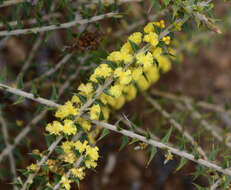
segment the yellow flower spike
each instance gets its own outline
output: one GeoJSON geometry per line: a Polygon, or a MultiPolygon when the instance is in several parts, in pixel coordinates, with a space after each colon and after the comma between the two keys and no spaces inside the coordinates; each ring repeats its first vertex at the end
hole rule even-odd
{"type": "Polygon", "coordinates": [[[81,102],[78,96],[74,95],[71,100],[72,103],[80,104],[81,102]]]}
{"type": "Polygon", "coordinates": [[[141,52],[136,55],[137,63],[141,65],[143,65],[144,69],[151,67],[153,63],[153,57],[151,53],[149,51],[145,56],[144,52],[141,52]]]}
{"type": "Polygon", "coordinates": [[[160,22],[160,26],[162,29],[165,28],[165,21],[164,20],[160,20],[159,24],[160,22]]]}
{"type": "Polygon", "coordinates": [[[124,93],[125,91],[125,97],[127,101],[131,101],[132,100],[136,97],[137,93],[137,89],[134,87],[135,86],[131,84],[131,85],[125,87],[123,91],[124,93]]]}
{"type": "Polygon", "coordinates": [[[98,150],[99,150],[97,146],[93,147],[92,147],[88,145],[87,144],[86,151],[86,156],[87,154],[90,158],[90,160],[94,161],[98,160],[99,154],[98,155],[98,150]]]}
{"type": "Polygon", "coordinates": [[[107,121],[109,118],[110,113],[110,109],[107,107],[102,107],[102,111],[104,116],[104,120],[107,121]]]}
{"type": "Polygon", "coordinates": [[[93,91],[93,87],[91,83],[83,84],[83,83],[79,86],[78,90],[82,93],[84,94],[82,95],[88,96],[88,97],[92,95],[93,91]]]}
{"type": "Polygon", "coordinates": [[[109,91],[112,96],[116,98],[120,97],[122,93],[122,86],[118,84],[115,84],[113,87],[112,85],[109,91]]]}
{"type": "Polygon", "coordinates": [[[71,186],[70,187],[71,180],[68,179],[65,174],[61,177],[61,181],[60,181],[62,185],[65,189],[66,190],[70,190],[71,186]]]}
{"type": "Polygon", "coordinates": [[[76,141],[74,144],[75,149],[79,151],[79,153],[83,153],[86,149],[88,143],[89,142],[85,140],[84,143],[81,143],[81,141],[76,141]]]}
{"type": "Polygon", "coordinates": [[[78,118],[77,122],[80,126],[81,124],[81,126],[85,131],[89,131],[91,128],[91,123],[88,121],[81,118],[78,118]]]}
{"type": "Polygon", "coordinates": [[[140,44],[142,41],[142,33],[140,32],[136,32],[132,34],[131,34],[128,39],[129,40],[133,42],[137,45],[141,45],[140,44]]]}
{"type": "Polygon", "coordinates": [[[73,176],[79,178],[77,179],[81,180],[85,177],[84,168],[85,167],[81,167],[77,168],[73,168],[70,170],[73,176]]]}
{"type": "Polygon", "coordinates": [[[130,54],[134,54],[134,52],[129,42],[127,42],[121,47],[120,52],[123,53],[124,52],[130,54]]]}
{"type": "Polygon", "coordinates": [[[96,77],[101,77],[105,78],[111,76],[113,71],[107,64],[102,64],[100,65],[95,69],[94,74],[96,77]]]}
{"type": "Polygon", "coordinates": [[[156,83],[154,82],[158,81],[159,77],[159,71],[156,65],[153,65],[148,71],[147,69],[146,75],[147,77],[150,81],[150,83],[156,83]]]}
{"type": "Polygon", "coordinates": [[[125,85],[129,84],[131,82],[132,78],[131,71],[129,70],[125,71],[124,72],[122,67],[118,67],[114,72],[115,76],[118,77],[119,77],[120,83],[120,84],[125,85]]]}
{"type": "Polygon", "coordinates": [[[98,164],[94,161],[90,160],[86,160],[85,163],[87,168],[95,168],[97,165],[98,164]]]}
{"type": "Polygon", "coordinates": [[[117,102],[116,103],[116,98],[109,96],[107,96],[107,100],[108,104],[112,107],[116,107],[115,106],[117,102]]]}
{"type": "Polygon", "coordinates": [[[103,93],[102,93],[99,98],[102,102],[102,103],[106,105],[107,103],[107,95],[103,93]]]}
{"type": "Polygon", "coordinates": [[[121,52],[119,51],[113,51],[113,52],[108,55],[110,56],[107,56],[107,60],[110,61],[117,63],[119,63],[121,60],[121,52]]]}
{"type": "Polygon", "coordinates": [[[162,49],[159,47],[155,48],[151,48],[152,54],[155,59],[157,59],[161,56],[162,52],[162,49]]]}
{"type": "Polygon", "coordinates": [[[31,165],[27,167],[27,170],[35,172],[39,170],[39,168],[40,168],[38,164],[34,164],[32,163],[31,165]]]}
{"type": "Polygon", "coordinates": [[[66,154],[70,153],[72,150],[71,149],[74,144],[72,141],[66,141],[62,143],[61,147],[66,154]]]}
{"type": "Polygon", "coordinates": [[[121,52],[120,57],[121,61],[122,61],[126,64],[128,64],[132,62],[133,60],[133,56],[130,54],[126,52],[121,52]]]}
{"type": "Polygon", "coordinates": [[[126,101],[125,96],[121,95],[120,97],[115,99],[116,104],[112,107],[116,110],[119,110],[125,103],[125,99],[126,101]]]}
{"type": "Polygon", "coordinates": [[[155,46],[159,43],[158,36],[156,33],[152,32],[149,33],[145,35],[143,40],[148,43],[150,43],[153,47],[157,47],[155,46]]]}
{"type": "Polygon", "coordinates": [[[90,119],[93,120],[98,120],[100,115],[101,109],[99,105],[97,104],[98,105],[93,105],[90,109],[90,119]]]}
{"type": "Polygon", "coordinates": [[[165,36],[167,37],[163,37],[162,40],[166,45],[169,45],[171,40],[170,36],[165,36]]]}
{"type": "Polygon", "coordinates": [[[65,154],[63,157],[64,162],[74,164],[77,160],[77,158],[73,152],[72,152],[65,154]]]}
{"type": "Polygon", "coordinates": [[[159,64],[159,67],[162,71],[164,73],[168,72],[171,68],[171,63],[169,59],[165,56],[160,56],[157,60],[159,64]]]}
{"type": "Polygon", "coordinates": [[[64,124],[62,132],[67,135],[75,135],[77,131],[77,128],[75,126],[73,121],[71,120],[66,119],[65,121],[64,119],[64,124]]]}
{"type": "Polygon", "coordinates": [[[154,32],[155,30],[153,24],[154,26],[154,22],[149,22],[144,28],[144,32],[147,33],[154,32]]]}
{"type": "Polygon", "coordinates": [[[137,84],[139,88],[139,90],[143,91],[148,89],[150,87],[151,83],[149,80],[148,82],[144,76],[141,76],[139,80],[138,79],[137,84]]]}
{"type": "Polygon", "coordinates": [[[74,107],[71,101],[67,101],[64,105],[60,106],[56,112],[55,116],[58,118],[63,119],[68,116],[71,115],[75,116],[79,114],[78,109],[74,107]]]}
{"type": "Polygon", "coordinates": [[[50,132],[48,133],[51,134],[56,135],[60,135],[60,134],[62,131],[63,127],[61,123],[57,121],[53,121],[53,123],[49,123],[46,127],[46,129],[45,127],[46,131],[50,132]]]}
{"type": "Polygon", "coordinates": [[[142,76],[143,70],[143,68],[141,67],[137,67],[139,68],[134,68],[132,72],[132,76],[133,80],[138,81],[136,80],[140,80],[138,79],[142,76]]]}

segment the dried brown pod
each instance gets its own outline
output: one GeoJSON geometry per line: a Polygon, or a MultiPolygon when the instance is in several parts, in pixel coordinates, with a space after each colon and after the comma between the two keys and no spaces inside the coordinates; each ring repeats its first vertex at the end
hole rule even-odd
{"type": "Polygon", "coordinates": [[[82,51],[87,50],[94,50],[98,49],[100,43],[102,42],[103,38],[103,33],[95,32],[84,32],[84,33],[77,37],[74,43],[69,47],[65,48],[65,50],[72,50],[70,51],[78,50],[82,51]]]}

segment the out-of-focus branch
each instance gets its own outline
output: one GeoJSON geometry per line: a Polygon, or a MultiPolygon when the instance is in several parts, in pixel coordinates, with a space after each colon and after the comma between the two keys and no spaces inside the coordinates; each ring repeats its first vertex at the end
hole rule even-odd
{"type": "Polygon", "coordinates": [[[72,57],[73,53],[68,53],[70,54],[65,55],[55,66],[38,77],[34,79],[29,82],[25,83],[24,86],[26,88],[30,86],[32,82],[37,82],[42,79],[51,75],[54,73],[62,66],[72,57]]]}
{"type": "Polygon", "coordinates": [[[19,35],[24,35],[32,33],[37,33],[49,31],[54,30],[70,28],[75,26],[79,24],[80,25],[86,24],[89,23],[98,21],[103,19],[112,17],[117,16],[118,16],[118,13],[112,12],[109,13],[100,15],[92,17],[89,19],[85,19],[75,20],[68,22],[56,25],[52,25],[46,26],[29,28],[23,29],[19,29],[8,31],[0,31],[0,36],[4,36],[19,35]]]}
{"type": "Polygon", "coordinates": [[[190,134],[184,129],[183,128],[178,122],[171,117],[169,113],[168,113],[164,110],[161,107],[157,102],[157,101],[150,97],[147,93],[143,93],[144,98],[161,114],[164,117],[179,131],[182,133],[185,138],[189,140],[192,145],[197,147],[197,151],[207,160],[208,159],[205,152],[204,151],[196,142],[190,134]]]}
{"type": "MultiPolygon", "coordinates": [[[[3,114],[0,108],[0,123],[2,126],[2,130],[4,141],[6,145],[7,149],[8,148],[11,146],[9,142],[9,137],[8,133],[7,124],[3,117],[3,114]]],[[[10,166],[11,172],[13,176],[13,182],[16,182],[17,177],[16,168],[15,160],[12,152],[10,152],[9,155],[10,166]]],[[[15,186],[14,189],[15,190],[19,189],[15,186]]]]}

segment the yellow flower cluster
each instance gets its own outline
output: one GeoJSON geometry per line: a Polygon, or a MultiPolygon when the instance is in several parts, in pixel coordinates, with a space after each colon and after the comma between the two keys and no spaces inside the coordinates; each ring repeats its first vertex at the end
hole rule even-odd
{"type": "MultiPolygon", "coordinates": [[[[126,101],[131,101],[136,97],[138,89],[142,91],[147,89],[159,79],[160,71],[164,73],[171,69],[171,63],[168,57],[163,52],[159,41],[163,41],[167,44],[169,41],[163,38],[159,40],[159,36],[155,31],[155,25],[162,29],[166,26],[162,19],[160,22],[152,22],[147,24],[144,29],[144,34],[140,32],[136,32],[129,36],[127,42],[122,46],[120,50],[111,52],[107,57],[105,61],[97,67],[89,78],[89,82],[80,84],[78,88],[78,92],[73,95],[71,101],[67,101],[64,105],[60,106],[55,115],[59,121],[54,121],[46,126],[46,131],[51,135],[64,135],[67,141],[62,143],[61,147],[63,151],[60,160],[67,164],[72,164],[73,168],[69,168],[73,176],[79,179],[83,179],[85,175],[84,170],[86,168],[95,168],[99,157],[98,152],[98,147],[91,147],[88,142],[94,142],[94,134],[98,134],[100,130],[99,128],[91,129],[91,122],[81,117],[80,112],[85,102],[95,97],[95,101],[84,110],[84,113],[89,115],[90,120],[102,120],[107,121],[109,118],[111,109],[119,109],[124,105],[126,101]],[[79,141],[68,141],[77,133],[77,129],[87,134],[88,139],[83,142],[79,141]],[[74,164],[81,155],[85,157],[81,167],[74,168],[74,164]],[[104,85],[108,81],[113,81],[99,94],[98,89],[104,85]],[[77,115],[79,119],[75,119],[77,115]]],[[[73,181],[68,179],[64,174],[61,179],[62,186],[66,189],[70,189],[70,185],[73,181]]]]}

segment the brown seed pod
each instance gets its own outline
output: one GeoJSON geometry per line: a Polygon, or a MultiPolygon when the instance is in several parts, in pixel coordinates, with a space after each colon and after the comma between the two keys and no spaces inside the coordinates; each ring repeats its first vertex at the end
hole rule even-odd
{"type": "Polygon", "coordinates": [[[68,50],[75,51],[73,50],[78,50],[82,51],[87,50],[94,50],[98,49],[99,44],[102,42],[103,38],[103,34],[98,32],[92,33],[94,32],[84,32],[84,33],[80,35],[70,47],[66,48],[68,50]]]}

